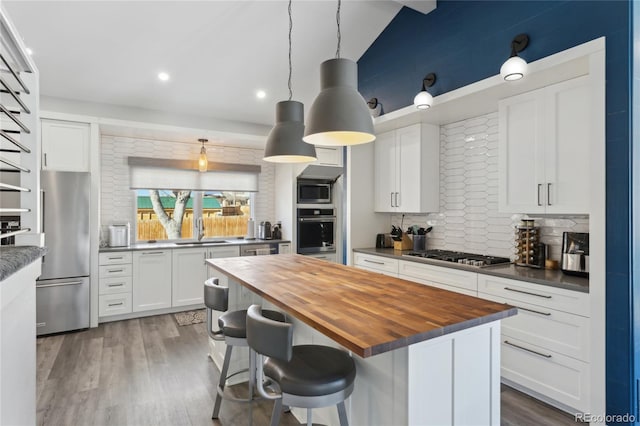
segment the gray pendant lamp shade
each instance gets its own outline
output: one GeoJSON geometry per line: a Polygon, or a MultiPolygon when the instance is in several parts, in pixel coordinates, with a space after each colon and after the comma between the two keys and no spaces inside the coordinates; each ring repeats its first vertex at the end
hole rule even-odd
{"type": "Polygon", "coordinates": [[[304,117],[303,104],[297,101],[289,100],[276,103],[276,123],[268,136],[264,156],[264,161],[284,163],[294,163],[315,161],[317,158],[314,146],[304,142],[302,138],[304,134],[304,117]]]}
{"type": "Polygon", "coordinates": [[[321,91],[311,106],[305,132],[304,141],[315,145],[326,146],[341,146],[362,144],[374,141],[375,137],[372,118],[366,103],[364,99],[357,90],[357,64],[353,61],[342,57],[325,61],[321,65],[321,91]]]}

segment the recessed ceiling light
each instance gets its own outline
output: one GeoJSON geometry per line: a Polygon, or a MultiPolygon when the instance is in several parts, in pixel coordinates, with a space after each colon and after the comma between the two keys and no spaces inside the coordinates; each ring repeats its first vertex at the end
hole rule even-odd
{"type": "Polygon", "coordinates": [[[256,93],[256,97],[259,99],[264,99],[266,96],[266,92],[263,90],[258,90],[256,93]]]}
{"type": "Polygon", "coordinates": [[[158,75],[158,79],[162,81],[168,81],[170,78],[169,74],[165,72],[160,72],[158,75]]]}
{"type": "Polygon", "coordinates": [[[25,48],[26,53],[29,55],[33,55],[33,50],[27,47],[28,48],[25,48]]]}

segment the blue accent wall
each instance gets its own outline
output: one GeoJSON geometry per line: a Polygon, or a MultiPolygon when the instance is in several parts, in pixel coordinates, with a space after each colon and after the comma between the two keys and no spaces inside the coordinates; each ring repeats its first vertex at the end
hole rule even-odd
{"type": "MultiPolygon", "coordinates": [[[[631,75],[632,3],[625,1],[438,1],[437,9],[426,16],[404,7],[359,60],[359,90],[366,99],[377,97],[383,106],[383,112],[390,112],[411,104],[426,74],[432,72],[437,73],[437,82],[429,91],[435,96],[467,85],[499,73],[499,68],[509,55],[511,38],[520,33],[527,33],[530,37],[529,47],[519,55],[530,62],[606,35],[606,203],[607,225],[606,284],[607,414],[636,414],[636,346],[640,344],[634,337],[634,314],[640,319],[640,297],[634,297],[632,277],[632,210],[631,75]]],[[[635,162],[640,168],[640,154],[635,162]]],[[[640,212],[633,213],[640,218],[640,212]]]]}

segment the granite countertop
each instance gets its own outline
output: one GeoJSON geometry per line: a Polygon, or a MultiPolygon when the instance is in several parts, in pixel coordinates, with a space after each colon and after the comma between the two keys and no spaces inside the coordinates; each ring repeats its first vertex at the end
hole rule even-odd
{"type": "Polygon", "coordinates": [[[46,254],[47,250],[46,247],[28,246],[3,246],[0,249],[0,281],[4,280],[13,274],[46,254]]]}
{"type": "Polygon", "coordinates": [[[549,270],[518,266],[511,264],[480,267],[476,267],[448,262],[403,255],[412,251],[398,251],[391,248],[361,248],[352,250],[358,252],[402,260],[410,261],[455,269],[464,270],[481,274],[513,279],[544,285],[587,293],[589,292],[589,278],[581,277],[565,274],[559,270],[549,270]]]}
{"type": "Polygon", "coordinates": [[[290,240],[262,240],[258,239],[252,240],[247,240],[243,238],[231,238],[227,239],[223,239],[203,240],[200,242],[187,243],[187,241],[178,243],[174,242],[166,242],[160,241],[153,243],[137,243],[121,247],[101,247],[98,252],[132,251],[158,249],[172,249],[187,248],[229,246],[261,244],[278,243],[290,243],[290,240]],[[216,241],[220,241],[222,240],[225,242],[213,242],[216,241]]]}
{"type": "Polygon", "coordinates": [[[494,302],[356,268],[295,254],[284,254],[276,256],[255,256],[207,259],[207,263],[296,318],[363,358],[400,348],[419,342],[506,318],[517,313],[516,308],[506,304],[494,302]]]}

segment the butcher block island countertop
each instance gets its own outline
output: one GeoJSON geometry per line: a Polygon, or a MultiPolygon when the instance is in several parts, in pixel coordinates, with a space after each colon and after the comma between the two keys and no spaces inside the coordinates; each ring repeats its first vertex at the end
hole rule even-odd
{"type": "Polygon", "coordinates": [[[215,259],[206,260],[210,265],[303,322],[360,356],[364,358],[401,348],[423,341],[502,319],[517,314],[517,309],[509,305],[497,303],[347,266],[331,263],[306,256],[292,254],[288,255],[257,256],[215,259]]]}

